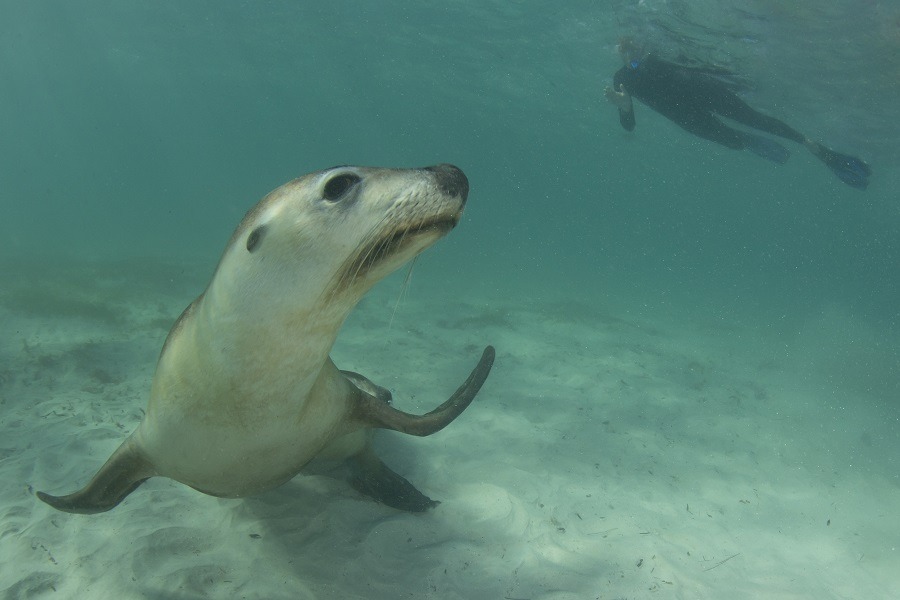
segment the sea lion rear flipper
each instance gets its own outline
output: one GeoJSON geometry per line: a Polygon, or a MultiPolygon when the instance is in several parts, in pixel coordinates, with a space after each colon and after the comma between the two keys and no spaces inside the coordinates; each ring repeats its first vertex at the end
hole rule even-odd
{"type": "Polygon", "coordinates": [[[368,394],[360,394],[355,417],[369,427],[389,429],[416,436],[428,436],[444,428],[465,410],[472,401],[486,379],[493,364],[495,353],[493,346],[486,346],[479,362],[466,380],[447,401],[425,415],[414,415],[397,410],[385,402],[368,394]]]}
{"type": "Polygon", "coordinates": [[[107,511],[119,504],[124,498],[150,477],[156,475],[156,470],[139,448],[131,436],[118,448],[86,486],[77,492],[64,496],[54,496],[41,492],[37,492],[38,498],[56,509],[70,513],[91,514],[107,511]]]}
{"type": "Polygon", "coordinates": [[[431,499],[414,487],[409,481],[386,466],[375,454],[371,447],[367,445],[365,449],[354,457],[352,466],[353,472],[350,482],[357,491],[393,508],[411,512],[423,512],[439,504],[439,502],[431,499]]]}

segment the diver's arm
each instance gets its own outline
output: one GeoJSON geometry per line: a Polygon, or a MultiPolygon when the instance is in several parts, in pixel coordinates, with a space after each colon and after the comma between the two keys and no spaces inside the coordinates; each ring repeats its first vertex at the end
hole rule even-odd
{"type": "Polygon", "coordinates": [[[633,131],[636,123],[634,113],[632,108],[625,110],[620,108],[619,113],[620,123],[625,130],[629,131],[633,131]]]}
{"type": "Polygon", "coordinates": [[[632,131],[635,126],[635,120],[632,100],[630,95],[622,84],[618,84],[618,91],[611,87],[607,87],[605,91],[605,95],[608,100],[618,108],[619,116],[622,127],[628,131],[632,131]]]}

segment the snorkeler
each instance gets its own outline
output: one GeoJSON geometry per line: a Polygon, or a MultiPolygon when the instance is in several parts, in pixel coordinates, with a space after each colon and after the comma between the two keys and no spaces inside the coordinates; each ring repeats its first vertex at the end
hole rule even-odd
{"type": "Polygon", "coordinates": [[[871,171],[869,165],[858,158],[838,153],[808,138],[781,121],[758,112],[745,103],[734,91],[734,86],[714,71],[688,67],[665,61],[645,52],[630,39],[623,38],[617,48],[625,64],[614,76],[613,87],[607,87],[605,93],[608,100],[618,107],[621,125],[630,132],[635,126],[632,97],[636,98],[690,133],[736,150],[747,150],[779,164],[785,163],[790,155],[788,149],[772,139],[726,126],[716,115],[722,116],[757,130],[794,141],[803,145],[845,183],[860,190],[866,189],[871,171]]]}

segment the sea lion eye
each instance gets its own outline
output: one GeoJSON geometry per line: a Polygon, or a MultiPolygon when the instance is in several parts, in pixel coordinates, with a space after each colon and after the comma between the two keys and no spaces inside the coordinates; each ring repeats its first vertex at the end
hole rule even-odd
{"type": "Polygon", "coordinates": [[[362,179],[353,173],[343,173],[331,178],[325,185],[323,191],[324,199],[335,202],[345,195],[353,186],[362,179]]]}
{"type": "Polygon", "coordinates": [[[259,245],[265,232],[265,226],[259,226],[253,230],[250,234],[247,239],[246,246],[247,250],[252,253],[259,245]]]}

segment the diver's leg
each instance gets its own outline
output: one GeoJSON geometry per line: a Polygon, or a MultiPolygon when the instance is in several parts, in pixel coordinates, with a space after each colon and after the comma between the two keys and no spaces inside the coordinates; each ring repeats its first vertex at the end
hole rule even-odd
{"type": "Polygon", "coordinates": [[[685,112],[679,115],[675,121],[680,127],[697,136],[717,143],[732,149],[741,150],[746,147],[744,140],[740,132],[725,125],[711,113],[699,110],[685,112]]]}
{"type": "Polygon", "coordinates": [[[713,115],[697,111],[697,112],[680,120],[678,124],[686,130],[698,136],[736,150],[748,150],[762,157],[777,163],[782,164],[788,160],[790,153],[784,146],[770,139],[728,127],[713,115]]]}
{"type": "MultiPolygon", "coordinates": [[[[804,136],[781,121],[757,112],[731,92],[716,111],[719,114],[759,130],[802,143],[816,158],[821,161],[842,181],[852,187],[863,190],[868,186],[871,169],[866,162],[856,157],[836,152],[827,147],[804,136]]],[[[748,133],[751,137],[747,148],[771,160],[778,162],[778,148],[771,148],[772,141],[748,133]],[[762,143],[756,150],[753,145],[762,143]]]]}
{"type": "Polygon", "coordinates": [[[721,93],[719,97],[713,101],[713,109],[715,113],[761,131],[803,144],[808,141],[806,137],[783,122],[779,120],[756,111],[731,91],[721,93]]]}
{"type": "MultiPolygon", "coordinates": [[[[759,113],[734,94],[729,92],[720,97],[716,105],[716,113],[762,131],[801,143],[817,158],[825,164],[841,181],[855,188],[863,190],[868,186],[871,169],[866,162],[856,157],[836,152],[825,146],[808,138],[779,120],[759,113]]],[[[771,140],[765,140],[764,146],[771,146],[771,140]]],[[[767,154],[762,154],[768,158],[776,160],[767,154]]],[[[748,148],[756,152],[749,144],[748,148]]],[[[753,137],[762,140],[766,138],[753,137]]]]}

